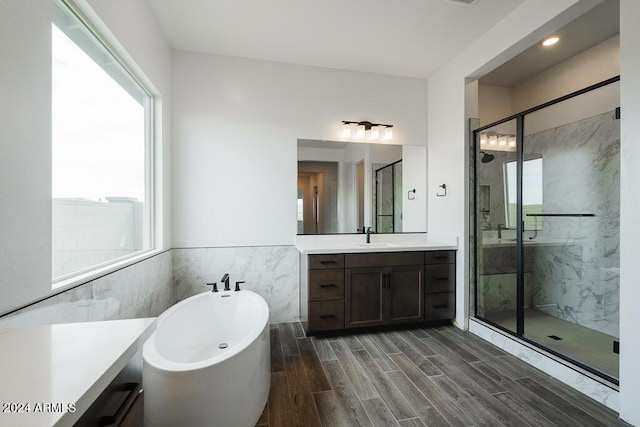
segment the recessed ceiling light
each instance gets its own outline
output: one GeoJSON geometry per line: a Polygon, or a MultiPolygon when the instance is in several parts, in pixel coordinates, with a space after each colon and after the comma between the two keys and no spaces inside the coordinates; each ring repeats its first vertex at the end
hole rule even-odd
{"type": "Polygon", "coordinates": [[[552,36],[550,37],[549,37],[542,42],[542,45],[547,47],[555,44],[559,41],[559,37],[557,36],[552,36]]]}

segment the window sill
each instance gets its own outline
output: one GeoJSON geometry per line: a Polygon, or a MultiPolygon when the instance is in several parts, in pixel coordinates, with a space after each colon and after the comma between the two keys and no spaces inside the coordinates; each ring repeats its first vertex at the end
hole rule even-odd
{"type": "Polygon", "coordinates": [[[59,280],[52,281],[52,293],[50,296],[63,292],[72,288],[86,283],[109,274],[150,258],[166,251],[169,249],[159,250],[161,249],[150,249],[120,260],[101,267],[77,274],[70,277],[59,280]]]}

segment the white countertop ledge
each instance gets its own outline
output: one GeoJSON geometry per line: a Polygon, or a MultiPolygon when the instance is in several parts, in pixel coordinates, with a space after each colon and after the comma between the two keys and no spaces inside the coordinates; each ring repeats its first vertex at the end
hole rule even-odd
{"type": "Polygon", "coordinates": [[[29,412],[16,413],[0,412],[0,425],[41,426],[68,426],[76,422],[106,387],[125,366],[155,329],[155,318],[147,318],[36,326],[16,328],[0,328],[0,377],[2,381],[0,388],[0,403],[30,404],[29,412]],[[37,403],[44,409],[44,404],[61,404],[62,411],[50,411],[37,412],[37,403]],[[75,405],[75,412],[66,411],[70,404],[75,405]]]}
{"type": "Polygon", "coordinates": [[[418,251],[457,250],[457,244],[437,242],[435,241],[410,241],[404,242],[400,241],[388,242],[373,242],[367,245],[362,238],[363,242],[329,242],[325,241],[297,243],[296,247],[302,255],[314,254],[343,253],[391,252],[418,251]]]}

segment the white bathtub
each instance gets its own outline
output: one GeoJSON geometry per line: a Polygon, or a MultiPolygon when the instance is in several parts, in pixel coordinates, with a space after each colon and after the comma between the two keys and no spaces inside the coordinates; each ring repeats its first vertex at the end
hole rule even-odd
{"type": "Polygon", "coordinates": [[[159,317],[157,330],[143,346],[143,360],[144,413],[146,426],[225,426],[253,426],[259,418],[268,398],[270,383],[270,346],[267,305],[263,298],[251,291],[243,290],[213,293],[209,292],[196,295],[171,307],[159,317]]]}

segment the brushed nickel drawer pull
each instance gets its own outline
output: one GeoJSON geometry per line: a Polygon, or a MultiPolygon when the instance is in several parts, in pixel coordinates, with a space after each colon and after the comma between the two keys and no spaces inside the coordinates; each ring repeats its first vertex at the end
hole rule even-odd
{"type": "Polygon", "coordinates": [[[449,305],[439,304],[437,305],[432,306],[436,309],[441,309],[449,307],[447,306],[449,305]]]}
{"type": "Polygon", "coordinates": [[[319,317],[320,319],[324,319],[335,318],[336,316],[335,314],[332,314],[328,315],[320,315],[319,317]]]}
{"type": "Polygon", "coordinates": [[[334,260],[331,260],[327,261],[320,261],[320,264],[336,264],[336,261],[334,260]]]}
{"type": "Polygon", "coordinates": [[[329,284],[320,284],[321,289],[322,288],[325,288],[336,287],[336,284],[331,283],[329,284]]]}

